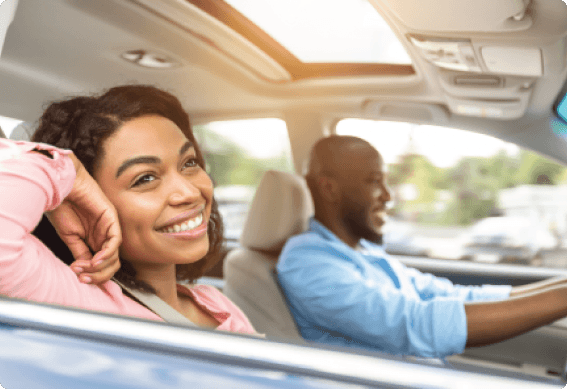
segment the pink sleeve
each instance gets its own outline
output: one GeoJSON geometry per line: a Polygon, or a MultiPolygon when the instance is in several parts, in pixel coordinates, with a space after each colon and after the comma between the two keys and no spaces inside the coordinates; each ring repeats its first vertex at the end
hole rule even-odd
{"type": "Polygon", "coordinates": [[[71,160],[67,155],[71,152],[46,145],[28,142],[17,142],[0,139],[0,294],[30,300],[88,308],[88,294],[101,293],[100,289],[79,282],[76,275],[31,233],[40,220],[43,212],[57,207],[65,196],[71,191],[75,177],[75,170],[71,160]],[[35,152],[29,152],[34,148],[48,150],[53,157],[52,159],[35,152]]]}

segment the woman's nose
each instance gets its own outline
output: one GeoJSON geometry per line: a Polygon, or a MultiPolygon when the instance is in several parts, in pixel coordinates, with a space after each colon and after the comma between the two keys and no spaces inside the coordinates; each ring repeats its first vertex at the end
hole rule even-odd
{"type": "Polygon", "coordinates": [[[201,191],[198,186],[194,183],[186,176],[178,175],[170,184],[169,194],[170,204],[175,205],[186,203],[191,203],[193,202],[201,197],[201,191]]]}

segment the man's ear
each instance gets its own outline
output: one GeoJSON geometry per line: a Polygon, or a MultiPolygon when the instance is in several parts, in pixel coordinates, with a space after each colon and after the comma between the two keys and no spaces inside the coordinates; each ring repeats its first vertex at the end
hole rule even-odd
{"type": "Polygon", "coordinates": [[[318,179],[319,190],[322,197],[327,201],[332,203],[337,202],[340,198],[340,188],[338,183],[336,179],[329,176],[325,176],[321,175],[318,179]]]}

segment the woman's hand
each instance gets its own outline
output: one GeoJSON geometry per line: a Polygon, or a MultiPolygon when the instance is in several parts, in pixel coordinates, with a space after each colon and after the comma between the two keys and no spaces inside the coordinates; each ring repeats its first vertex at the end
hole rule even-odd
{"type": "Polygon", "coordinates": [[[71,192],[56,209],[47,214],[48,218],[63,241],[69,248],[75,259],[70,268],[78,275],[80,281],[84,283],[100,284],[109,280],[120,267],[119,258],[119,247],[121,243],[121,234],[118,217],[114,207],[103,193],[99,186],[86,170],[82,164],[74,155],[70,153],[76,172],[76,178],[71,192]],[[90,249],[96,253],[93,257],[90,249]]]}

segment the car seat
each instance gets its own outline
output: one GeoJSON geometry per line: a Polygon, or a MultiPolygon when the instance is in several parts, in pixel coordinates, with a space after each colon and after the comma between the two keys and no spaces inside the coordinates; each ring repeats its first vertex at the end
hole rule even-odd
{"type": "Polygon", "coordinates": [[[277,171],[266,171],[251,203],[240,239],[240,247],[229,252],[225,258],[224,267],[225,286],[222,291],[244,311],[257,331],[273,339],[303,341],[288,307],[283,293],[280,288],[275,271],[275,266],[282,248],[289,237],[307,230],[309,216],[313,215],[313,203],[305,180],[301,177],[293,174],[277,171]]]}

